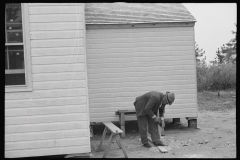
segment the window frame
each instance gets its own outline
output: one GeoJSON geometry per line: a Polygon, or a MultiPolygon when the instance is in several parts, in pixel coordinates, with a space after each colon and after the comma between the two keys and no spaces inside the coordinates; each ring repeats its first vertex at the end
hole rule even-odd
{"type": "MultiPolygon", "coordinates": [[[[26,3],[21,3],[22,19],[23,44],[24,52],[24,60],[25,80],[26,84],[24,85],[11,85],[5,86],[5,92],[16,92],[27,91],[31,91],[33,90],[32,83],[32,69],[31,62],[30,37],[30,32],[29,13],[29,5],[26,3]]],[[[5,75],[7,71],[5,71],[5,75]]]]}

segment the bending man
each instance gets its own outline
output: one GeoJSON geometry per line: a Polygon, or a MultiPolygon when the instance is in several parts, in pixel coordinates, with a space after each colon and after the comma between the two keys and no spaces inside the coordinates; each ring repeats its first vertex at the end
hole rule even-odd
{"type": "Polygon", "coordinates": [[[151,136],[152,142],[153,142],[155,146],[165,146],[161,140],[160,141],[160,137],[158,129],[158,123],[163,125],[161,126],[163,127],[165,126],[164,119],[164,113],[166,104],[171,105],[174,101],[175,97],[174,93],[166,92],[166,94],[161,93],[161,92],[152,91],[146,93],[141,96],[137,97],[134,103],[135,109],[136,109],[136,113],[141,140],[142,144],[146,147],[151,147],[151,146],[147,137],[148,130],[151,136]],[[157,112],[159,108],[159,111],[160,117],[157,117],[157,112]]]}

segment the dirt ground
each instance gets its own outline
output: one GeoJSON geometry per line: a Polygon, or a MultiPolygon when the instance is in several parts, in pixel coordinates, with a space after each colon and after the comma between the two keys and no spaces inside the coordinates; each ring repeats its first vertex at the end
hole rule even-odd
{"type": "MultiPolygon", "coordinates": [[[[220,97],[218,97],[216,92],[202,92],[198,93],[198,110],[197,129],[188,128],[187,120],[185,118],[181,118],[179,124],[173,123],[171,119],[165,119],[165,136],[162,136],[162,141],[167,145],[168,153],[156,152],[155,147],[147,148],[143,147],[141,143],[136,120],[126,122],[126,137],[121,140],[126,149],[127,154],[129,158],[236,158],[236,95],[235,91],[227,91],[225,92],[220,92],[220,97]]],[[[98,158],[102,157],[108,141],[110,134],[107,134],[101,150],[103,151],[97,152],[97,149],[100,142],[104,127],[100,125],[93,128],[94,135],[91,139],[91,158],[98,158]]],[[[115,140],[106,158],[123,158],[124,155],[115,140]]]]}

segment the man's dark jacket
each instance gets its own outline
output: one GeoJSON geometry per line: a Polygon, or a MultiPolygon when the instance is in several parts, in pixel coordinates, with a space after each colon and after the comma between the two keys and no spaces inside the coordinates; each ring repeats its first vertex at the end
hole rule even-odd
{"type": "Polygon", "coordinates": [[[136,116],[144,116],[149,115],[150,117],[154,117],[152,116],[157,115],[157,111],[159,107],[159,111],[160,117],[163,117],[164,115],[165,105],[160,106],[161,103],[162,105],[162,102],[164,95],[163,93],[154,91],[150,91],[152,92],[148,92],[141,96],[137,97],[134,103],[134,104],[136,111],[136,116]]]}

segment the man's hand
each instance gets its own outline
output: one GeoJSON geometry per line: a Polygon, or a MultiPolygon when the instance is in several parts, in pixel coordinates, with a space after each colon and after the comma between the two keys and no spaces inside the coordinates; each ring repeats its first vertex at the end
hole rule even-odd
{"type": "Polygon", "coordinates": [[[160,117],[161,121],[161,123],[162,125],[160,126],[164,128],[165,127],[164,118],[162,117],[160,117]]]}
{"type": "Polygon", "coordinates": [[[160,123],[161,119],[159,117],[155,117],[154,120],[156,123],[160,123]]]}
{"type": "Polygon", "coordinates": [[[165,125],[164,121],[160,122],[162,123],[161,127],[164,128],[165,126],[165,125]]]}

